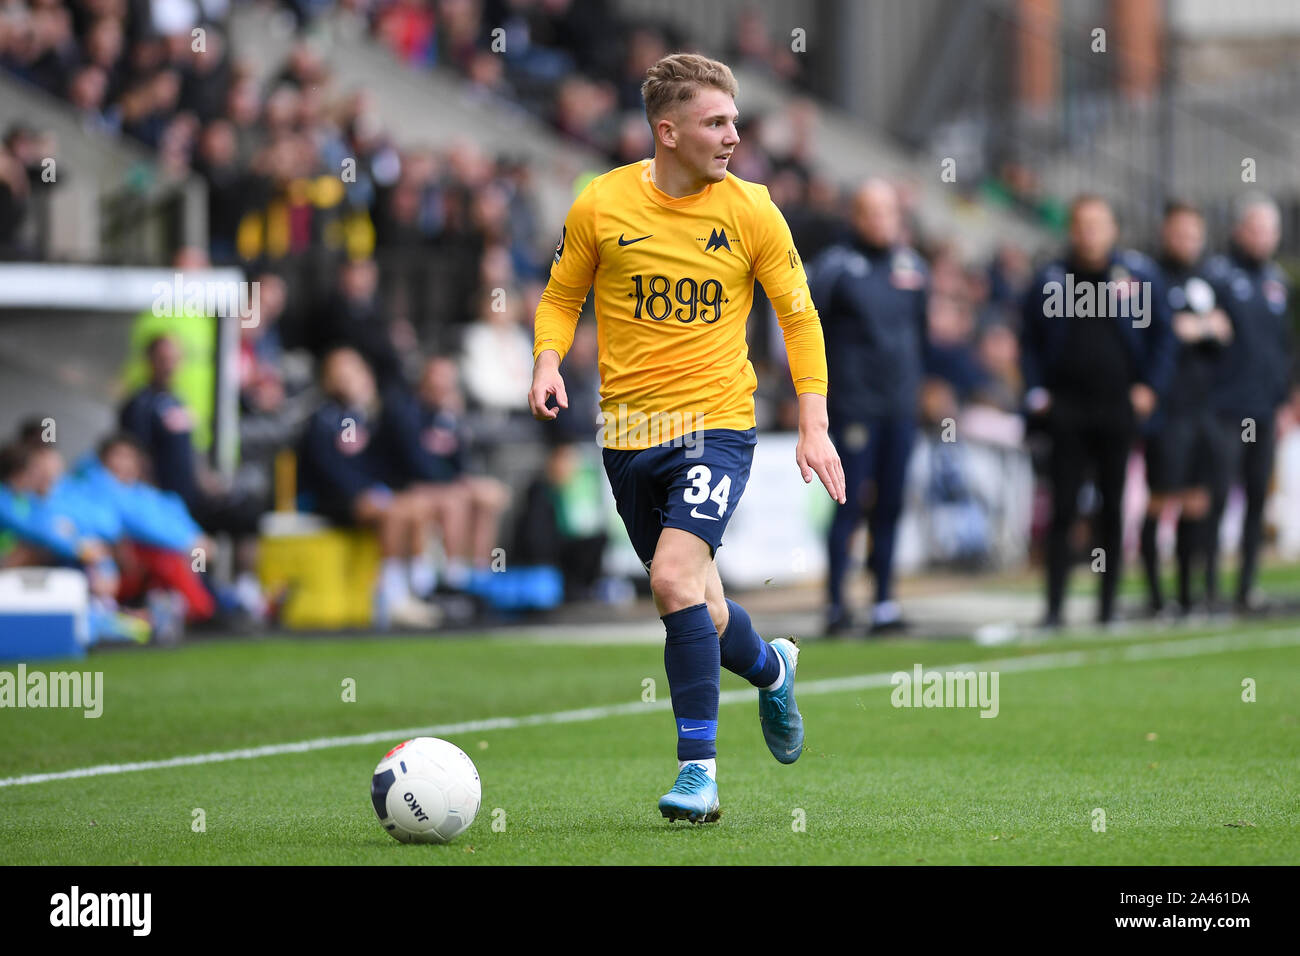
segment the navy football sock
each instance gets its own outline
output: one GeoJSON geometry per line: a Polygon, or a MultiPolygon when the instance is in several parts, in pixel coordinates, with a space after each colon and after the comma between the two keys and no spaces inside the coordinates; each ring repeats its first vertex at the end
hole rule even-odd
{"type": "Polygon", "coordinates": [[[720,657],[718,636],[706,603],[701,603],[662,616],[667,633],[664,656],[678,738],[677,755],[679,761],[700,760],[716,757],[716,738],[720,685],[720,657]]]}
{"type": "Polygon", "coordinates": [[[1158,548],[1157,544],[1158,516],[1147,514],[1140,531],[1140,552],[1146,577],[1149,602],[1152,608],[1159,608],[1163,603],[1162,583],[1160,577],[1158,548]]]}
{"type": "Polygon", "coordinates": [[[722,666],[760,688],[770,687],[779,677],[781,665],[778,655],[754,630],[750,617],[743,607],[730,599],[726,599],[729,612],[729,620],[720,640],[720,658],[722,666]]]}

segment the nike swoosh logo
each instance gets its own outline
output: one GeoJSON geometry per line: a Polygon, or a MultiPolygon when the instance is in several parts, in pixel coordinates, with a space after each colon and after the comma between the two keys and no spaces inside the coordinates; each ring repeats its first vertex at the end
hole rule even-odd
{"type": "Polygon", "coordinates": [[[791,749],[786,750],[786,755],[793,754],[800,750],[799,746],[791,749]]]}
{"type": "Polygon", "coordinates": [[[698,513],[698,509],[693,508],[691,512],[691,516],[696,518],[710,520],[719,520],[718,517],[698,513]]]}
{"type": "Polygon", "coordinates": [[[706,727],[688,728],[684,726],[680,726],[680,732],[687,733],[685,732],[701,731],[706,730],[706,727]]]}
{"type": "Polygon", "coordinates": [[[625,240],[623,234],[620,234],[618,241],[619,246],[624,246],[636,243],[652,237],[652,234],[629,240],[625,240]]]}

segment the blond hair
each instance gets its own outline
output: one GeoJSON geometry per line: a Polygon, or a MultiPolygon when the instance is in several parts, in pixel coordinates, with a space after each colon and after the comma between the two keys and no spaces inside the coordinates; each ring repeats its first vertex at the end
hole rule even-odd
{"type": "Polygon", "coordinates": [[[734,98],[738,93],[738,85],[730,68],[722,62],[695,53],[675,53],[662,58],[649,69],[641,87],[641,92],[648,122],[653,126],[663,115],[679,105],[690,101],[701,88],[718,89],[734,98]]]}

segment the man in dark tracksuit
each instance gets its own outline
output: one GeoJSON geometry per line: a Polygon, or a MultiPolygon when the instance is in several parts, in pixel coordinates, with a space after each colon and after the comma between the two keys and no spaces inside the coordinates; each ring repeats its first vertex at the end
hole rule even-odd
{"type": "Polygon", "coordinates": [[[1289,286],[1284,272],[1272,261],[1280,236],[1280,216],[1276,205],[1264,196],[1247,199],[1237,210],[1230,254],[1212,258],[1206,270],[1232,323],[1234,333],[1210,396],[1218,418],[1219,436],[1218,449],[1221,468],[1213,488],[1210,517],[1212,533],[1207,568],[1207,597],[1212,604],[1218,600],[1218,534],[1228,491],[1235,480],[1242,480],[1247,501],[1241,537],[1240,571],[1235,598],[1238,611],[1248,611],[1262,537],[1263,509],[1273,468],[1275,413],[1289,392],[1292,354],[1290,320],[1288,312],[1289,286]]]}
{"type": "Polygon", "coordinates": [[[305,505],[343,527],[355,525],[368,496],[380,505],[391,498],[395,487],[400,484],[392,466],[395,454],[391,447],[393,434],[390,417],[378,411],[370,412],[364,406],[347,404],[331,398],[320,406],[307,423],[299,447],[299,473],[305,505]]]}
{"type": "Polygon", "coordinates": [[[843,460],[848,500],[837,507],[828,536],[828,634],[846,630],[853,625],[842,594],[850,539],[866,511],[871,540],[869,564],[876,587],[870,632],[883,633],[904,627],[892,589],[895,537],[902,506],[906,467],[912,449],[925,350],[928,269],[917,252],[900,244],[901,222],[897,196],[891,184],[871,179],[855,195],[851,212],[852,235],[819,254],[810,271],[810,289],[822,317],[828,363],[828,410],[830,435],[843,460]]]}
{"type": "Polygon", "coordinates": [[[346,346],[328,353],[320,366],[320,389],[326,400],[308,422],[299,444],[298,469],[302,505],[343,526],[364,526],[375,530],[382,556],[375,592],[375,619],[378,626],[432,627],[439,617],[435,610],[419,600],[412,587],[431,527],[436,520],[438,504],[419,487],[399,488],[404,476],[395,468],[399,458],[395,443],[402,442],[402,420],[395,414],[396,398],[381,402],[373,373],[360,354],[346,346]]]}
{"type": "Polygon", "coordinates": [[[1190,611],[1193,565],[1201,562],[1208,549],[1208,524],[1217,446],[1217,421],[1210,403],[1210,393],[1232,333],[1231,324],[1216,295],[1201,258],[1205,243],[1204,219],[1193,206],[1176,203],[1167,208],[1162,229],[1162,248],[1159,264],[1177,348],[1173,375],[1145,434],[1146,481],[1150,494],[1141,536],[1141,554],[1146,575],[1151,614],[1161,613],[1163,601],[1156,536],[1160,515],[1169,503],[1180,507],[1177,529],[1178,602],[1182,613],[1190,611]]]}
{"type": "Polygon", "coordinates": [[[1116,251],[1117,226],[1111,208],[1102,198],[1082,195],[1073,202],[1070,215],[1070,245],[1065,257],[1039,271],[1025,300],[1021,338],[1021,357],[1027,410],[1052,440],[1048,469],[1052,487],[1053,512],[1047,539],[1047,627],[1060,626],[1071,556],[1069,536],[1077,514],[1079,493],[1089,466],[1095,470],[1095,484],[1101,500],[1095,533],[1103,552],[1092,560],[1101,575],[1099,622],[1113,620],[1116,589],[1122,570],[1122,501],[1128,455],[1139,424],[1151,415],[1170,372],[1173,358],[1167,306],[1153,262],[1137,253],[1116,251]]]}
{"type": "Polygon", "coordinates": [[[269,504],[258,496],[234,491],[209,492],[200,485],[199,462],[193,443],[194,420],[192,414],[172,390],[172,379],[182,359],[179,343],[172,336],[160,335],[150,341],[146,350],[151,372],[150,382],[132,395],[119,412],[120,429],[135,438],[150,455],[153,483],[163,490],[179,495],[199,525],[207,532],[252,535],[257,534],[259,518],[269,504]]]}
{"type": "Polygon", "coordinates": [[[119,412],[122,429],[135,437],[150,454],[155,484],[164,491],[177,493],[193,513],[201,495],[197,475],[196,457],[191,437],[194,427],[193,415],[171,390],[171,380],[181,360],[180,348],[174,339],[160,335],[147,345],[147,355],[151,369],[151,381],[131,395],[119,412]]]}

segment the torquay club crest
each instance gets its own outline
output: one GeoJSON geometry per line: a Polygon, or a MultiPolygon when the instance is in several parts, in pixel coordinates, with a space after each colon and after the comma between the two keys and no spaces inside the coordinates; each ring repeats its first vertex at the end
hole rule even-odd
{"type": "Polygon", "coordinates": [[[725,228],[712,230],[704,251],[709,252],[716,249],[725,248],[728,252],[733,250],[726,234],[725,228]]]}

